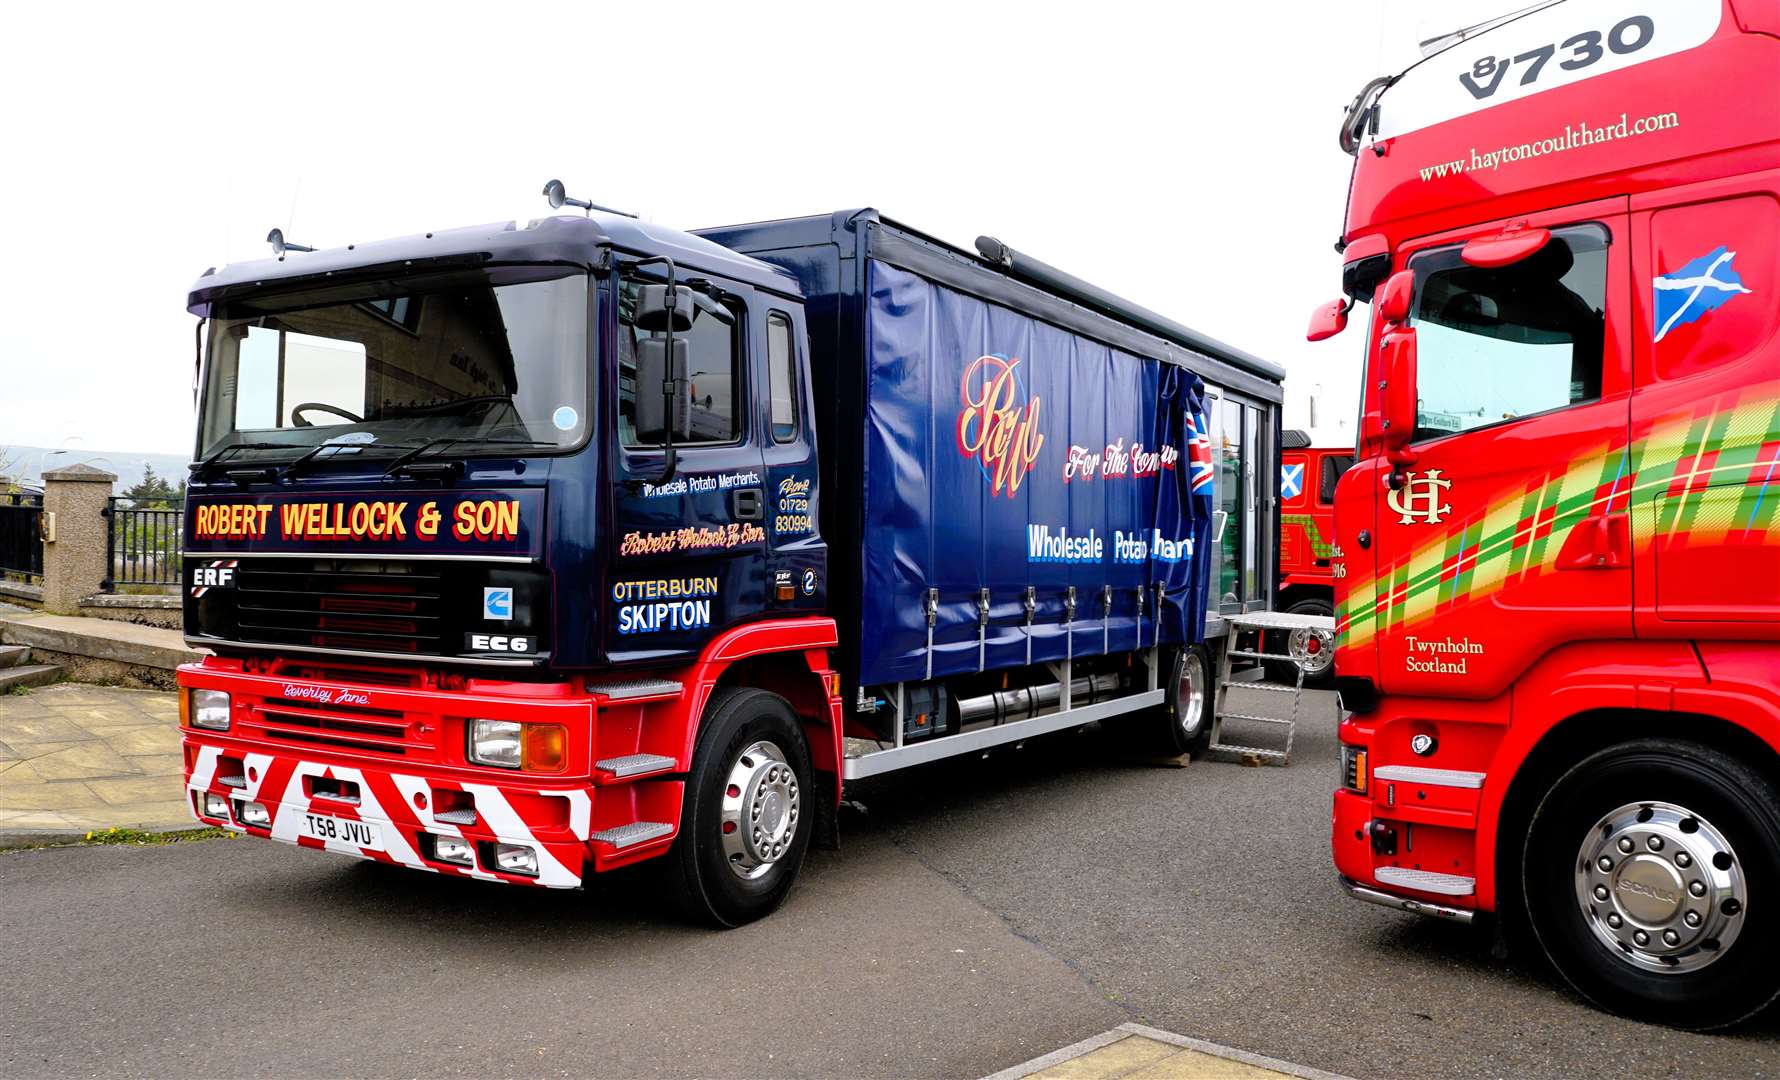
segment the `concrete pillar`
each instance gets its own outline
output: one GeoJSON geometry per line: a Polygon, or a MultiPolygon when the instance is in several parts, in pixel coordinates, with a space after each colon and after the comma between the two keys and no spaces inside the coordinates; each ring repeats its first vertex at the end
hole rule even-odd
{"type": "Polygon", "coordinates": [[[118,476],[101,469],[79,464],[43,473],[46,535],[53,515],[54,540],[44,543],[43,609],[51,613],[78,615],[80,601],[98,591],[107,571],[109,557],[107,521],[103,514],[118,476]]]}

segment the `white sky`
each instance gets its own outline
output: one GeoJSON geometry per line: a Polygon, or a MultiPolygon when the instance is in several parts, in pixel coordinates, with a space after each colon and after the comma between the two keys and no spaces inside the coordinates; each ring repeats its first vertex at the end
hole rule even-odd
{"type": "Polygon", "coordinates": [[[1341,110],[1367,78],[1413,60],[1415,40],[1514,7],[1513,0],[1418,2],[983,4],[448,4],[14,5],[0,46],[0,207],[5,207],[5,258],[0,260],[0,443],[177,453],[191,452],[193,328],[184,293],[205,267],[267,255],[263,237],[276,224],[297,242],[326,246],[550,212],[537,192],[556,176],[576,195],[685,229],[868,205],[968,249],[984,233],[1289,369],[1287,424],[1302,427],[1316,387],[1320,434],[1350,439],[1360,333],[1311,346],[1302,336],[1311,308],[1339,293],[1337,239],[1351,161],[1335,145],[1341,110]]]}

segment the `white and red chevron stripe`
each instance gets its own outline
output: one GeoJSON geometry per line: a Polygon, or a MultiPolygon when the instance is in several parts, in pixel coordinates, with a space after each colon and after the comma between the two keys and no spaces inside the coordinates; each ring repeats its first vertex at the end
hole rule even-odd
{"type": "MultiPolygon", "coordinates": [[[[222,747],[198,744],[187,786],[195,817],[209,825],[215,822],[197,813],[203,793],[264,804],[271,816],[270,838],[291,844],[442,873],[560,888],[580,887],[591,829],[591,798],[585,790],[485,783],[461,783],[436,777],[322,763],[291,756],[253,752],[242,754],[245,787],[226,786],[217,774],[222,747]],[[417,847],[420,832],[528,845],[538,852],[539,874],[534,878],[436,862],[424,858],[417,847]],[[377,824],[386,850],[380,853],[337,840],[320,840],[298,834],[302,816],[310,813],[377,824]],[[468,829],[436,819],[432,802],[435,791],[462,791],[473,797],[478,825],[468,829]],[[337,780],[357,785],[358,802],[313,796],[304,780],[337,780]],[[516,805],[523,800],[564,800],[560,813],[550,813],[551,821],[528,821],[516,805]]],[[[259,836],[269,833],[226,822],[229,827],[259,836]]]]}

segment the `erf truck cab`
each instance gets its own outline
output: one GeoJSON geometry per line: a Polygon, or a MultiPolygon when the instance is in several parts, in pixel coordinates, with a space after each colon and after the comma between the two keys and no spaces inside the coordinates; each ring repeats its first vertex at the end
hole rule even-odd
{"type": "Polygon", "coordinates": [[[1715,1027],[1753,1014],[1780,994],[1780,436],[1780,6],[1768,0],[1687,0],[1641,5],[1567,0],[1430,43],[1426,60],[1363,91],[1341,134],[1355,164],[1342,244],[1344,297],[1313,317],[1312,339],[1337,331],[1352,301],[1370,301],[1358,460],[1336,489],[1338,664],[1344,780],[1334,800],[1332,846],[1342,883],[1358,898],[1461,921],[1496,912],[1517,941],[1534,942],[1572,985],[1605,1008],[1682,1027],[1715,1027]]]}
{"type": "Polygon", "coordinates": [[[863,210],[689,235],[575,202],[587,215],[448,231],[235,264],[200,278],[188,304],[205,322],[198,451],[187,492],[185,634],[215,655],[181,669],[186,785],[198,820],[282,841],[421,869],[513,883],[575,888],[590,874],[657,858],[673,898],[695,916],[729,926],[763,915],[783,899],[812,840],[833,843],[843,782],[1095,722],[1174,754],[1204,745],[1208,657],[1201,643],[1211,594],[1216,471],[1205,380],[1276,401],[1280,371],[988,241],[978,258],[863,210]]]}

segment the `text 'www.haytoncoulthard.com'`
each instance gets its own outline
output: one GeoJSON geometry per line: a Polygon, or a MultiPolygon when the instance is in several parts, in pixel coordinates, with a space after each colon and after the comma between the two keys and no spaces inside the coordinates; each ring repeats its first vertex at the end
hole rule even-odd
{"type": "Polygon", "coordinates": [[[1468,157],[1420,168],[1418,173],[1423,181],[1477,171],[1493,171],[1507,164],[1675,128],[1679,126],[1678,113],[1670,112],[1631,120],[1623,112],[1616,123],[1601,125],[1578,124],[1569,126],[1561,135],[1482,152],[1472,147],[1468,157]]]}

